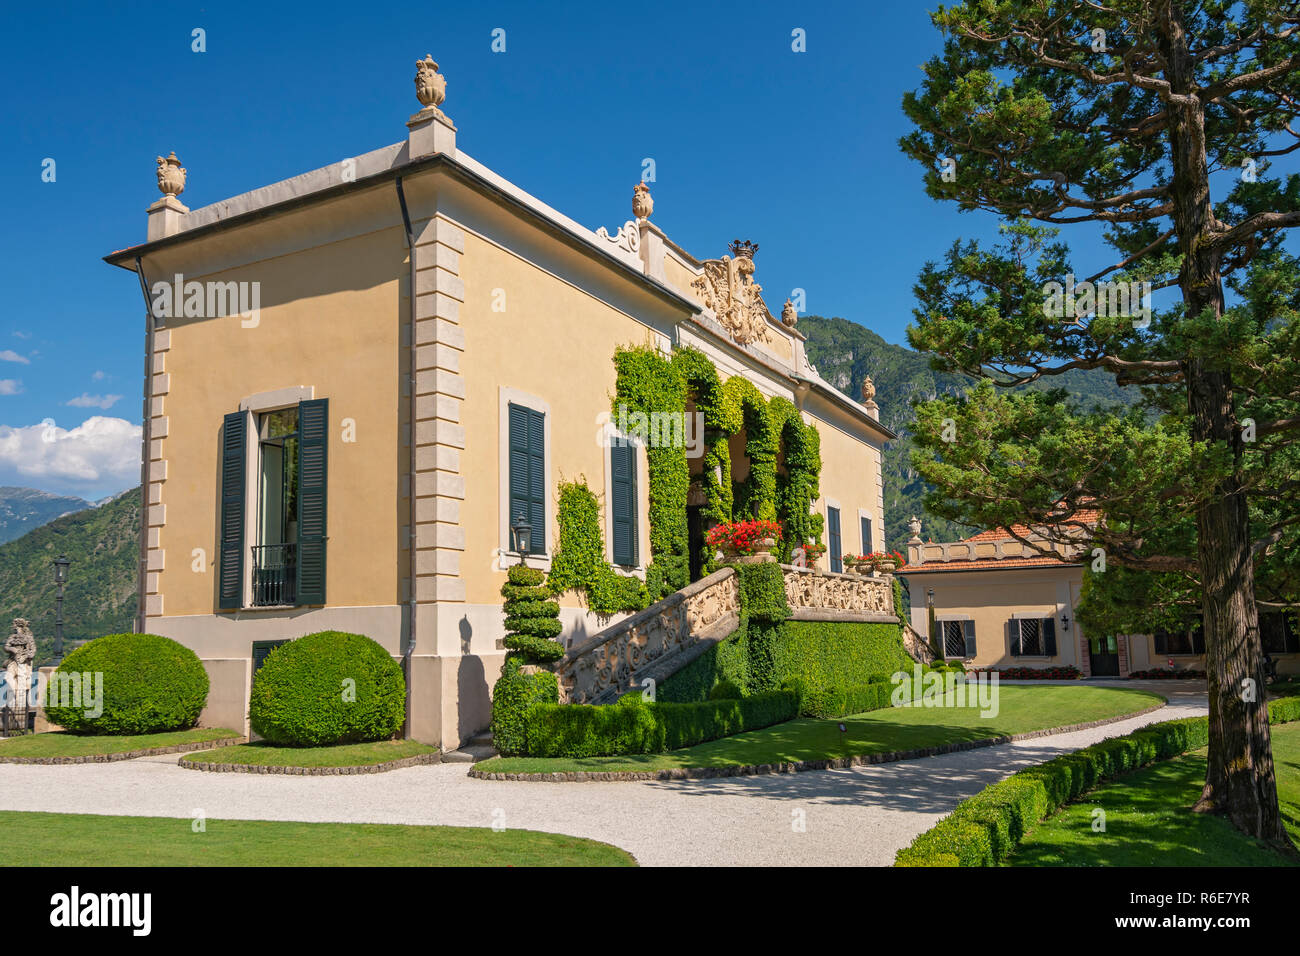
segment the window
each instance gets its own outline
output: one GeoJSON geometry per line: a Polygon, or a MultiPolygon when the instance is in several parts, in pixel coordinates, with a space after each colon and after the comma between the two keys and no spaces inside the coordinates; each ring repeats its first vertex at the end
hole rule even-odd
{"type": "Polygon", "coordinates": [[[1199,655],[1205,652],[1203,631],[1199,624],[1193,628],[1175,631],[1159,629],[1153,633],[1153,641],[1155,653],[1159,654],[1180,655],[1199,655]]]}
{"type": "Polygon", "coordinates": [[[325,604],[326,483],[328,423],[328,399],[308,400],[291,407],[254,414],[242,410],[225,416],[221,442],[222,455],[220,541],[218,569],[219,608],[229,610],[245,607],[325,604]],[[254,475],[256,502],[247,501],[248,475],[254,475]],[[250,427],[256,440],[248,441],[250,427]]]}
{"type": "Polygon", "coordinates": [[[972,658],[976,656],[976,639],[974,622],[970,620],[940,621],[943,636],[942,649],[944,658],[972,658]]]}
{"type": "Polygon", "coordinates": [[[300,466],[299,409],[295,407],[261,414],[256,418],[259,436],[258,471],[258,509],[257,536],[252,547],[252,606],[291,605],[295,603],[296,588],[298,517],[298,474],[300,466]]]}
{"type": "Polygon", "coordinates": [[[508,406],[509,424],[509,525],[522,515],[531,526],[530,554],[545,554],[547,537],[546,528],[545,415],[537,410],[511,402],[508,406]]]}
{"type": "Polygon", "coordinates": [[[870,518],[865,516],[860,516],[861,548],[861,554],[868,554],[874,552],[872,533],[872,523],[870,518]]]}
{"type": "Polygon", "coordinates": [[[637,468],[637,446],[625,439],[616,438],[611,442],[610,449],[612,545],[613,563],[622,566],[636,566],[638,561],[637,468]]]}
{"type": "Polygon", "coordinates": [[[1056,656],[1055,617],[1041,618],[1016,618],[1008,622],[1009,649],[1012,656],[1056,656]]]}
{"type": "Polygon", "coordinates": [[[1300,653],[1300,633],[1296,626],[1295,616],[1293,612],[1267,611],[1259,613],[1259,624],[1263,649],[1271,654],[1290,653],[1300,653]]]}
{"type": "Polygon", "coordinates": [[[840,509],[828,506],[827,511],[828,541],[828,550],[830,561],[830,568],[833,573],[843,573],[841,528],[840,521],[840,509]]]}
{"type": "Polygon", "coordinates": [[[259,670],[268,655],[277,648],[287,643],[287,640],[276,640],[274,641],[261,641],[253,642],[252,647],[252,668],[254,675],[259,670]]]}

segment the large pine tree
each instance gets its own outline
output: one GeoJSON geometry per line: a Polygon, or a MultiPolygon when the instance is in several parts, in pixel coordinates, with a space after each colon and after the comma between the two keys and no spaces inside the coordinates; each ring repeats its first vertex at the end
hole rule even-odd
{"type": "Polygon", "coordinates": [[[1244,832],[1287,846],[1277,801],[1264,696],[1256,597],[1256,566],[1276,565],[1295,537],[1300,413],[1300,269],[1285,247],[1287,230],[1300,224],[1300,176],[1291,171],[1300,136],[1300,3],[1161,0],[971,0],[932,16],[945,38],[942,53],[926,63],[924,84],[903,102],[914,129],[900,145],[925,166],[929,195],[1004,217],[1003,239],[989,247],[960,242],[918,279],[917,323],[908,333],[913,346],[934,353],[937,368],[962,371],[998,384],[1024,383],[1076,369],[1105,369],[1121,384],[1143,384],[1149,407],[1125,416],[1072,410],[1050,395],[1007,393],[984,383],[965,399],[940,399],[919,410],[917,469],[940,490],[927,504],[952,520],[987,526],[1025,520],[1048,540],[1086,542],[1122,573],[1149,573],[1198,597],[1207,640],[1211,750],[1200,810],[1223,812],[1244,832]],[[1078,315],[1061,314],[1059,288],[1078,283],[1150,282],[1161,309],[1144,319],[1138,302],[1080,300],[1078,315]],[[1115,253],[1075,273],[1061,233],[1101,236],[1115,253]],[[1097,528],[1084,519],[1094,506],[1105,516],[1097,528]]]}

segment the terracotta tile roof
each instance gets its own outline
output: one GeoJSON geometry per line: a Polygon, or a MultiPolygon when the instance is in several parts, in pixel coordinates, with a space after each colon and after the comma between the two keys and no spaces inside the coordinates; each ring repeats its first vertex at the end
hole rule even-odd
{"type": "MultiPolygon", "coordinates": [[[[983,541],[1008,540],[1013,539],[1013,534],[1008,532],[1003,528],[995,528],[980,532],[970,537],[962,539],[962,543],[983,541]]],[[[1100,510],[1079,510],[1071,521],[1073,522],[1095,523],[1100,517],[1100,510]]],[[[1032,533],[1030,528],[1023,524],[1015,524],[1012,529],[1015,534],[1024,537],[1029,537],[1032,533]]]]}
{"type": "Polygon", "coordinates": [[[1039,556],[1027,558],[987,558],[972,560],[943,561],[939,560],[928,561],[921,565],[906,565],[898,569],[895,573],[900,574],[930,573],[970,570],[991,570],[1042,567],[1067,567],[1078,566],[1081,562],[1068,562],[1059,558],[1039,556]]]}

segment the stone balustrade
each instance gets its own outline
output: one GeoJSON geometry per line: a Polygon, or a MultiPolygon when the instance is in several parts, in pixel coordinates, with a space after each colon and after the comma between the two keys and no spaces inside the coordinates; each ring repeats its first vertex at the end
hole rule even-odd
{"type": "MultiPolygon", "coordinates": [[[[1016,539],[1007,538],[992,540],[945,542],[908,542],[908,564],[914,566],[937,562],[1035,558],[1043,556],[1040,552],[1016,539]]],[[[1040,542],[1042,546],[1068,560],[1072,560],[1080,550],[1080,546],[1061,543],[1051,544],[1040,542]]]]}
{"type": "MultiPolygon", "coordinates": [[[[569,649],[556,668],[562,703],[610,704],[629,690],[642,687],[645,680],[662,681],[735,632],[739,624],[740,600],[737,572],[728,566],[592,636],[569,649]]],[[[871,576],[829,573],[782,564],[786,595],[793,620],[897,623],[893,601],[893,579],[891,575],[871,576]]]]}
{"type": "Polygon", "coordinates": [[[610,703],[648,678],[659,682],[734,632],[739,623],[739,588],[735,570],[727,567],[696,582],[572,647],[556,667],[562,703],[610,703]]]}

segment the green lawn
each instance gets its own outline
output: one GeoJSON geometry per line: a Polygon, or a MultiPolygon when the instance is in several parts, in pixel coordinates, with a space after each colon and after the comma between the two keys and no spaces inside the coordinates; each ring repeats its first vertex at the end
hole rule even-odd
{"type": "Polygon", "coordinates": [[[26,866],[635,866],[635,860],[628,853],[606,844],[574,837],[523,830],[429,826],[206,820],[204,831],[195,833],[191,819],[30,813],[0,811],[0,830],[22,835],[20,852],[6,855],[5,865],[26,866]]]}
{"type": "MultiPolygon", "coordinates": [[[[1201,750],[1127,774],[1090,793],[1033,829],[1007,864],[1015,866],[1264,866],[1297,865],[1238,831],[1221,817],[1191,812],[1190,808],[1200,796],[1206,773],[1206,750],[1201,750]],[[1106,832],[1092,831],[1093,809],[1105,810],[1106,832]]],[[[1272,726],[1272,746],[1280,801],[1285,824],[1293,840],[1300,844],[1300,721],[1272,726]]]]}
{"type": "Polygon", "coordinates": [[[1138,690],[1062,685],[1000,685],[998,716],[985,718],[976,707],[918,707],[888,708],[850,717],[827,720],[803,718],[664,754],[577,758],[495,758],[475,765],[480,772],[533,773],[577,771],[648,771],[683,768],[703,768],[825,759],[912,749],[1033,731],[1119,716],[1159,704],[1163,698],[1138,690]]]}
{"type": "Polygon", "coordinates": [[[436,753],[436,748],[411,740],[388,740],[317,747],[282,747],[260,741],[186,755],[180,759],[195,762],[311,767],[335,767],[372,765],[418,755],[436,753]]]}
{"type": "Polygon", "coordinates": [[[223,729],[198,728],[188,730],[129,736],[97,736],[79,735],[66,732],[51,732],[8,738],[0,742],[0,757],[44,758],[101,755],[172,746],[181,744],[241,737],[235,731],[223,729]]]}

